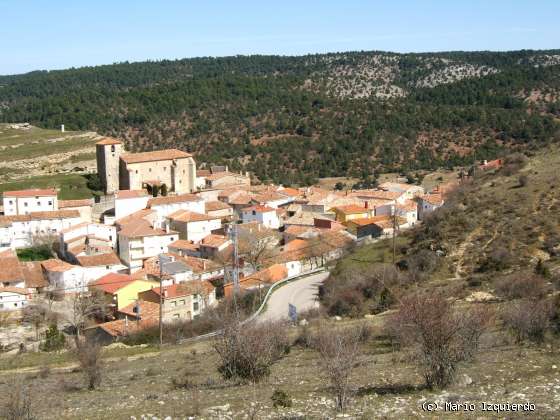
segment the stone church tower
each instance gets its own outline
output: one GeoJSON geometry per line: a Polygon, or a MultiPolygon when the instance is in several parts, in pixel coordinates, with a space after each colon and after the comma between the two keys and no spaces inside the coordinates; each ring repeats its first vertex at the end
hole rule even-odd
{"type": "Polygon", "coordinates": [[[113,138],[105,138],[96,143],[96,154],[98,174],[101,180],[105,194],[112,194],[119,190],[119,165],[120,157],[123,151],[123,145],[121,141],[113,138]]]}

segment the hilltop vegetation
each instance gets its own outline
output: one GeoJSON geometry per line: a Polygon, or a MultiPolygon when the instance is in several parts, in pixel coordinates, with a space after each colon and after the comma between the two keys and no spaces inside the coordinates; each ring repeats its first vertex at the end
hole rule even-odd
{"type": "Polygon", "coordinates": [[[540,51],[416,54],[397,54],[381,52],[340,53],[297,57],[261,56],[189,59],[173,61],[130,63],[0,77],[0,121],[28,121],[41,127],[54,128],[64,123],[71,129],[92,130],[125,138],[129,150],[148,150],[165,147],[176,147],[196,152],[198,161],[227,163],[233,168],[253,171],[259,179],[287,183],[310,184],[318,177],[345,176],[368,180],[373,171],[407,171],[470,163],[476,157],[490,158],[504,153],[504,149],[522,149],[536,147],[558,139],[560,51],[540,51]]]}

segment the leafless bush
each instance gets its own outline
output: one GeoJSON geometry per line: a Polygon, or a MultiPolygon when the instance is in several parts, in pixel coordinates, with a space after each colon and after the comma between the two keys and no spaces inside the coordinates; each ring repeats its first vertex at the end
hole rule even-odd
{"type": "Polygon", "coordinates": [[[31,420],[35,419],[32,413],[32,405],[31,394],[28,387],[23,384],[21,380],[15,379],[10,382],[7,392],[6,399],[6,403],[2,408],[1,418],[8,420],[31,420]]]}
{"type": "Polygon", "coordinates": [[[504,164],[502,168],[502,173],[507,176],[513,175],[526,166],[528,160],[526,156],[520,153],[515,153],[508,156],[504,159],[504,164]]]}
{"type": "Polygon", "coordinates": [[[347,405],[350,385],[350,378],[360,351],[359,346],[362,334],[362,328],[342,329],[333,329],[322,326],[314,339],[314,346],[321,356],[321,367],[323,372],[327,377],[336,396],[336,405],[338,410],[343,411],[347,405]]]}
{"type": "Polygon", "coordinates": [[[449,301],[439,294],[425,294],[415,293],[402,299],[399,311],[391,321],[392,330],[401,345],[409,347],[412,351],[412,360],[422,368],[427,386],[431,388],[443,388],[452,382],[459,362],[473,358],[477,350],[480,337],[489,321],[489,313],[478,309],[465,310],[461,312],[457,311],[449,301]]]}
{"type": "Polygon", "coordinates": [[[278,322],[272,322],[254,323],[242,325],[237,319],[233,318],[225,322],[223,329],[213,345],[220,359],[219,372],[225,379],[238,379],[256,383],[269,376],[271,367],[289,348],[285,325],[278,322]]]}
{"type": "Polygon", "coordinates": [[[495,288],[496,293],[501,296],[508,299],[533,298],[541,298],[545,296],[547,292],[547,287],[543,278],[532,273],[517,272],[513,274],[501,278],[496,281],[495,288]]]}
{"type": "Polygon", "coordinates": [[[539,344],[544,341],[546,332],[550,325],[550,322],[553,315],[553,305],[547,300],[524,299],[514,303],[503,311],[502,318],[506,327],[508,327],[513,334],[517,343],[520,343],[529,340],[539,344]]]}
{"type": "Polygon", "coordinates": [[[86,378],[87,385],[89,390],[92,390],[101,384],[101,345],[94,340],[79,340],[77,346],[76,351],[81,370],[86,378]]]}

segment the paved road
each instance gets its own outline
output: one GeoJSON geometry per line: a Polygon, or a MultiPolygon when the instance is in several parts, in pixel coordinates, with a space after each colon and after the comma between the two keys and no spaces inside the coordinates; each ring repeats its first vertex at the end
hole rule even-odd
{"type": "Polygon", "coordinates": [[[300,313],[311,308],[318,307],[319,303],[317,299],[318,287],[328,276],[329,272],[321,272],[289,283],[281,287],[272,294],[267,304],[266,311],[258,318],[261,320],[279,320],[288,319],[288,304],[292,304],[296,306],[298,313],[300,313]]]}

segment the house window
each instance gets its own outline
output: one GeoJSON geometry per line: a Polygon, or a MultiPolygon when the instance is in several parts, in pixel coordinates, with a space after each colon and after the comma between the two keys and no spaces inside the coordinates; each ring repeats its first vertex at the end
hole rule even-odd
{"type": "Polygon", "coordinates": [[[149,172],[152,172],[152,170],[153,169],[149,168],[149,172]]]}
{"type": "Polygon", "coordinates": [[[177,301],[172,301],[171,304],[171,306],[176,307],[177,305],[177,301]]]}
{"type": "Polygon", "coordinates": [[[138,174],[138,170],[135,170],[135,173],[138,174]]]}
{"type": "Polygon", "coordinates": [[[13,203],[12,199],[11,201],[10,199],[9,204],[12,205],[13,203]]]}
{"type": "Polygon", "coordinates": [[[19,305],[16,303],[18,302],[14,303],[14,307],[17,307],[19,305]]]}
{"type": "Polygon", "coordinates": [[[181,305],[185,305],[186,304],[185,300],[181,300],[180,303],[181,305]]]}
{"type": "Polygon", "coordinates": [[[199,309],[199,303],[197,302],[193,302],[193,311],[198,311],[199,309]]]}
{"type": "Polygon", "coordinates": [[[106,269],[109,270],[110,268],[110,266],[108,265],[106,265],[106,269]]]}
{"type": "Polygon", "coordinates": [[[115,152],[115,145],[111,145],[111,152],[115,152]]]}
{"type": "Polygon", "coordinates": [[[48,201],[48,205],[51,206],[52,205],[52,201],[48,201]]]}
{"type": "Polygon", "coordinates": [[[166,171],[167,167],[165,166],[164,165],[163,170],[166,171]]]}
{"type": "Polygon", "coordinates": [[[252,212],[252,215],[256,215],[256,211],[254,209],[252,212]]]}
{"type": "Polygon", "coordinates": [[[109,235],[109,240],[112,241],[112,235],[109,235]]]}
{"type": "Polygon", "coordinates": [[[24,204],[24,207],[28,207],[28,203],[26,201],[24,204]]]}
{"type": "Polygon", "coordinates": [[[178,319],[180,318],[180,314],[175,314],[174,313],[173,318],[178,319]]]}

